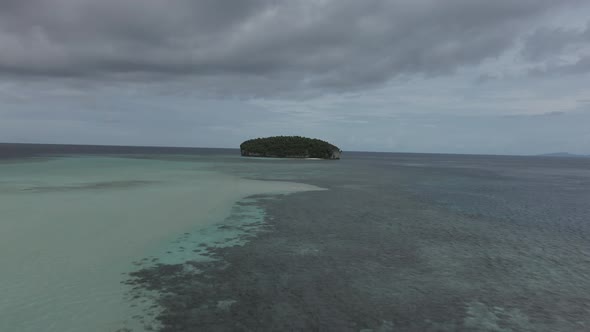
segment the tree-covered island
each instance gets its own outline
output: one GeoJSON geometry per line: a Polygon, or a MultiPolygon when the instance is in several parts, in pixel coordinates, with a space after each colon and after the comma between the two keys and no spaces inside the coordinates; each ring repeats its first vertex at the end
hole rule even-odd
{"type": "Polygon", "coordinates": [[[340,159],[341,150],[337,147],[323,140],[309,138],[298,136],[276,136],[272,137],[251,139],[244,142],[240,145],[241,156],[258,157],[296,158],[310,158],[333,159],[340,159]]]}

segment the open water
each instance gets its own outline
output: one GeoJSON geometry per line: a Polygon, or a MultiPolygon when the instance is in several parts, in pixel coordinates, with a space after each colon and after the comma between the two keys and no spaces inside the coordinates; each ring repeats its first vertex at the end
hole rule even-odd
{"type": "Polygon", "coordinates": [[[19,145],[0,145],[0,331],[408,331],[590,331],[590,159],[529,157],[367,153],[345,153],[340,161],[255,159],[239,157],[236,150],[19,145]]]}

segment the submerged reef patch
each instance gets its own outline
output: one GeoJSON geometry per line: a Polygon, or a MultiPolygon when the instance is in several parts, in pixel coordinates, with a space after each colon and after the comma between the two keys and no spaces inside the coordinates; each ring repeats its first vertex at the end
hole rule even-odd
{"type": "MultiPolygon", "coordinates": [[[[581,232],[556,232],[564,225],[545,223],[541,227],[507,222],[501,214],[472,213],[434,202],[428,194],[441,188],[424,188],[414,184],[416,177],[408,177],[398,172],[381,172],[378,177],[335,175],[317,180],[315,184],[330,190],[290,194],[274,199],[261,197],[250,203],[264,211],[264,221],[254,229],[243,229],[243,243],[231,246],[203,245],[203,254],[212,259],[189,259],[168,264],[149,265],[130,275],[129,283],[138,289],[154,292],[161,310],[156,317],[163,331],[381,331],[581,331],[590,328],[590,298],[579,291],[588,287],[586,255],[577,251],[587,239],[576,236],[581,232]],[[569,243],[562,241],[567,234],[569,243]]],[[[239,227],[238,223],[218,227],[239,227]]]]}

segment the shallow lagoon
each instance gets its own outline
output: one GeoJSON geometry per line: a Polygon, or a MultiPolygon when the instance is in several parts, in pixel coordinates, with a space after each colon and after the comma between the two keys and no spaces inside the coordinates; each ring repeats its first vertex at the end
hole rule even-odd
{"type": "MultiPolygon", "coordinates": [[[[137,269],[138,261],[150,256],[150,261],[168,263],[195,258],[199,253],[189,246],[194,244],[196,238],[189,238],[186,251],[178,250],[178,237],[184,234],[200,234],[199,243],[213,244],[236,235],[226,231],[217,231],[212,226],[228,217],[237,201],[251,195],[287,193],[320,189],[314,186],[287,182],[250,180],[214,171],[210,160],[196,157],[156,159],[87,156],[12,160],[0,164],[0,263],[2,278],[0,282],[0,331],[114,331],[121,328],[143,329],[150,322],[136,320],[141,310],[154,304],[145,298],[133,300],[128,297],[130,286],[123,284],[125,274],[137,269]]],[[[255,210],[250,212],[250,218],[260,218],[255,210]]]]}
{"type": "Polygon", "coordinates": [[[0,307],[0,330],[15,331],[115,331],[124,327],[139,331],[153,328],[163,331],[253,330],[400,331],[587,331],[590,327],[590,160],[530,157],[347,153],[341,161],[277,160],[239,158],[236,151],[213,153],[197,149],[191,155],[147,153],[131,155],[82,157],[79,150],[65,158],[5,159],[0,167],[0,244],[2,273],[0,307]]]}

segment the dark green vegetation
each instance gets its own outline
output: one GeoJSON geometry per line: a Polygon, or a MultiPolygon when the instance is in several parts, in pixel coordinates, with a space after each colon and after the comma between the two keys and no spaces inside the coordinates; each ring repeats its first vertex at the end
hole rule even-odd
{"type": "Polygon", "coordinates": [[[242,156],[292,158],[310,158],[333,159],[340,159],[341,150],[337,147],[325,141],[317,139],[313,139],[299,136],[274,136],[276,137],[258,138],[245,141],[240,146],[242,156]]]}

